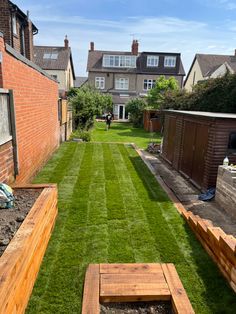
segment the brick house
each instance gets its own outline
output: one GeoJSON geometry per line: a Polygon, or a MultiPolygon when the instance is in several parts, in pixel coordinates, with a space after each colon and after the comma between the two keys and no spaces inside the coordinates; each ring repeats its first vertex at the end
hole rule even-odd
{"type": "Polygon", "coordinates": [[[183,85],[183,78],[185,74],[181,59],[180,53],[148,52],[139,52],[139,45],[137,40],[133,40],[130,52],[118,51],[105,51],[95,50],[93,41],[90,44],[90,49],[88,55],[87,69],[88,73],[88,84],[94,86],[103,92],[112,94],[114,107],[113,112],[116,119],[125,120],[128,118],[128,114],[125,110],[125,104],[132,98],[140,96],[145,96],[149,90],[154,86],[156,80],[163,74],[167,79],[172,76],[175,77],[181,88],[183,85]]]}
{"type": "MultiPolygon", "coordinates": [[[[29,22],[27,16],[23,14],[21,10],[10,2],[4,0],[0,2],[1,6],[1,12],[10,12],[8,23],[4,15],[5,24],[0,26],[0,132],[0,182],[12,183],[15,179],[18,182],[29,182],[36,173],[50,157],[59,144],[58,94],[58,85],[56,81],[31,60],[33,51],[30,50],[28,55],[26,54],[27,48],[24,56],[20,48],[16,43],[11,41],[12,13],[13,6],[18,21],[18,14],[26,18],[26,22],[29,22]]],[[[34,31],[32,31],[31,41],[28,47],[33,47],[33,35],[34,31]]],[[[2,23],[2,14],[0,19],[2,23]]]]}
{"type": "Polygon", "coordinates": [[[9,0],[0,0],[0,30],[4,35],[4,41],[18,52],[33,62],[33,36],[39,32],[35,25],[31,22],[27,12],[27,15],[20,10],[21,9],[9,0]]]}

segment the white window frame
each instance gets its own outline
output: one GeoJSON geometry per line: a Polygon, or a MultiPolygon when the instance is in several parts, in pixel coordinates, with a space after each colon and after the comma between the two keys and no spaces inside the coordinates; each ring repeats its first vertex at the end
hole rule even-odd
{"type": "Polygon", "coordinates": [[[105,89],[105,77],[95,77],[95,88],[100,89],[105,89]]]}
{"type": "Polygon", "coordinates": [[[129,79],[127,78],[116,78],[115,81],[115,89],[118,90],[129,90],[129,79]]]}
{"type": "Polygon", "coordinates": [[[103,58],[103,67],[110,67],[127,68],[136,68],[136,56],[126,55],[104,55],[103,58]]]}
{"type": "Polygon", "coordinates": [[[50,53],[51,52],[47,53],[44,53],[43,58],[44,59],[57,60],[58,56],[58,53],[52,53],[54,52],[50,53]]]}
{"type": "Polygon", "coordinates": [[[147,58],[147,67],[158,67],[159,63],[159,56],[153,55],[148,55],[147,58]]]}
{"type": "Polygon", "coordinates": [[[176,65],[176,56],[165,56],[164,61],[164,66],[167,67],[175,67],[176,65]]]}
{"type": "Polygon", "coordinates": [[[156,80],[152,79],[144,79],[143,82],[143,90],[144,90],[146,91],[151,89],[155,86],[156,80]],[[147,88],[145,88],[145,83],[146,85],[147,88]]]}
{"type": "Polygon", "coordinates": [[[2,145],[6,143],[12,139],[11,130],[10,111],[9,100],[8,96],[9,97],[7,93],[2,93],[4,94],[0,94],[0,145],[2,145]]]}

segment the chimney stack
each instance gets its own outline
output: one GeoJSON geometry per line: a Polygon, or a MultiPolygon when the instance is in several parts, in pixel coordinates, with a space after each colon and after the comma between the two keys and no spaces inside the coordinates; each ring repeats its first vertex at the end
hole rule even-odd
{"type": "Polygon", "coordinates": [[[69,48],[69,40],[67,39],[67,35],[65,35],[64,43],[64,47],[67,48],[69,48]]]}
{"type": "Polygon", "coordinates": [[[133,40],[131,49],[131,53],[134,55],[138,55],[138,51],[139,45],[138,40],[133,40]]]}
{"type": "Polygon", "coordinates": [[[94,42],[90,42],[90,51],[94,51],[94,42]]]}

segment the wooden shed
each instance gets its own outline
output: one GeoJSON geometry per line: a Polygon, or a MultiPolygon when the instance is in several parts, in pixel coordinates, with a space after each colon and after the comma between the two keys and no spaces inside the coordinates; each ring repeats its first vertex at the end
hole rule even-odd
{"type": "Polygon", "coordinates": [[[226,155],[229,159],[229,163],[236,163],[236,114],[217,113],[190,111],[165,110],[164,129],[164,135],[162,153],[162,157],[170,163],[172,167],[191,180],[194,185],[203,190],[216,186],[216,182],[218,166],[222,164],[226,155]]]}
{"type": "Polygon", "coordinates": [[[161,130],[162,125],[161,120],[161,114],[160,110],[154,109],[146,109],[145,111],[144,109],[143,119],[144,129],[149,132],[160,132],[161,130]]]}

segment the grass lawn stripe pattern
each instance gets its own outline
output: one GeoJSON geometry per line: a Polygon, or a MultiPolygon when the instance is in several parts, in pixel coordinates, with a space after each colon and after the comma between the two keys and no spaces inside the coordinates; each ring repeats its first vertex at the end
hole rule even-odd
{"type": "Polygon", "coordinates": [[[81,313],[81,308],[84,276],[86,268],[89,263],[140,262],[173,262],[175,265],[196,313],[236,313],[236,297],[214,264],[205,252],[185,222],[133,148],[128,145],[119,144],[97,143],[80,144],[73,142],[62,144],[57,152],[37,177],[35,183],[53,182],[58,183],[59,191],[59,215],[36,283],[26,313],[51,313],[81,313]]]}

